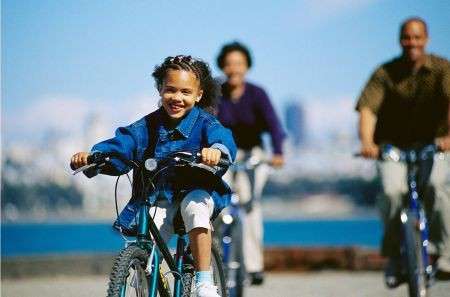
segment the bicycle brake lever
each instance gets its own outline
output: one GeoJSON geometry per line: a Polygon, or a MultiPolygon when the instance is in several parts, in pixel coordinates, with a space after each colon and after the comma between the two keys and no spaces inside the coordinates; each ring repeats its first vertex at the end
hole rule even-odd
{"type": "Polygon", "coordinates": [[[72,174],[73,175],[75,175],[81,172],[93,167],[97,165],[96,163],[91,163],[93,164],[89,164],[81,167],[75,170],[72,174]]]}

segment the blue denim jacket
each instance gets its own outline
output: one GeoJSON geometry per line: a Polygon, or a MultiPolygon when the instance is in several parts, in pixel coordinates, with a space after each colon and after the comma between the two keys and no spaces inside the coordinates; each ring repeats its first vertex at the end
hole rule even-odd
{"type": "MultiPolygon", "coordinates": [[[[236,146],[231,131],[221,125],[215,117],[208,113],[197,107],[193,107],[192,109],[178,125],[174,130],[168,130],[164,124],[167,119],[167,116],[163,108],[161,108],[149,115],[157,117],[157,121],[156,130],[158,134],[154,154],[155,159],[161,159],[174,152],[181,151],[197,152],[206,147],[211,147],[216,148],[229,157],[230,161],[233,161],[236,155],[236,146]]],[[[101,142],[93,146],[92,151],[109,152],[116,152],[120,153],[125,157],[131,160],[142,162],[144,157],[144,153],[149,144],[148,128],[145,118],[143,118],[125,127],[118,128],[115,133],[115,137],[101,142]]],[[[228,205],[230,200],[230,191],[220,194],[216,191],[211,191],[210,193],[214,201],[216,213],[228,205]]],[[[120,175],[128,172],[132,169],[118,160],[112,160],[112,164],[115,170],[105,174],[116,175],[120,175]]],[[[156,193],[156,196],[163,196],[171,202],[173,193],[170,188],[162,193],[156,193]]]]}

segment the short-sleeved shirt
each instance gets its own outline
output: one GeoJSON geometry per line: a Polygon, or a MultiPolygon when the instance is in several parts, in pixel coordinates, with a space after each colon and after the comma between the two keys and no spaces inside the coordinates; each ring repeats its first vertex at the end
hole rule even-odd
{"type": "Polygon", "coordinates": [[[358,111],[365,107],[369,108],[377,117],[374,139],[375,143],[389,143],[401,147],[407,147],[419,143],[431,143],[437,137],[446,135],[448,131],[448,110],[450,99],[450,61],[434,55],[427,55],[424,65],[414,73],[410,70],[400,56],[380,66],[372,75],[359,97],[356,107],[358,111]]]}
{"type": "Polygon", "coordinates": [[[285,134],[278,118],[267,94],[262,88],[252,83],[246,82],[244,92],[238,101],[234,101],[225,93],[226,83],[222,87],[223,95],[220,99],[218,110],[218,118],[223,125],[231,130],[238,148],[245,150],[250,150],[255,147],[263,145],[261,136],[264,132],[268,132],[271,136],[273,151],[276,154],[282,154],[282,144],[285,134]]]}

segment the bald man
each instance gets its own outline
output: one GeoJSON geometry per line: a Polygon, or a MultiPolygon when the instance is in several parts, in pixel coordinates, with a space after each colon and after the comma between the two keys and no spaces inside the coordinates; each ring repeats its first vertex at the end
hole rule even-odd
{"type": "MultiPolygon", "coordinates": [[[[428,40],[428,31],[426,22],[419,18],[409,18],[402,23],[400,30],[400,43],[403,54],[377,68],[367,83],[358,100],[356,109],[359,113],[359,134],[361,142],[361,154],[367,158],[378,159],[381,144],[391,144],[404,150],[419,143],[426,144],[435,142],[443,153],[435,160],[430,179],[431,191],[425,201],[435,201],[429,208],[430,236],[431,243],[430,253],[440,256],[437,262],[438,278],[448,279],[450,275],[450,188],[448,180],[450,164],[450,111],[450,62],[442,57],[425,53],[428,40]]],[[[382,192],[377,201],[384,224],[385,231],[381,251],[389,259],[385,273],[386,285],[391,288],[397,287],[402,281],[400,273],[400,227],[398,223],[398,217],[402,199],[407,193],[406,165],[389,161],[381,161],[377,163],[382,185],[382,192]]]]}

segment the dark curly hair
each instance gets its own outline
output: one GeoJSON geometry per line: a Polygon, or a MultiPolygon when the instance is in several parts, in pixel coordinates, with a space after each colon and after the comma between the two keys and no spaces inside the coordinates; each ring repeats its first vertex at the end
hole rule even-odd
{"type": "Polygon", "coordinates": [[[201,100],[196,105],[204,109],[209,112],[213,113],[217,104],[218,92],[219,92],[217,83],[213,78],[209,67],[207,63],[201,60],[188,56],[182,55],[178,55],[174,57],[170,56],[166,58],[162,64],[155,66],[152,76],[154,77],[157,89],[161,90],[166,74],[169,69],[190,71],[194,73],[200,83],[200,88],[204,91],[201,100]]]}
{"type": "Polygon", "coordinates": [[[237,51],[241,52],[246,57],[247,63],[248,68],[251,68],[252,64],[252,58],[249,50],[246,46],[236,41],[224,45],[221,49],[216,61],[217,62],[217,66],[221,69],[223,69],[226,56],[227,56],[230,52],[237,51]]]}

